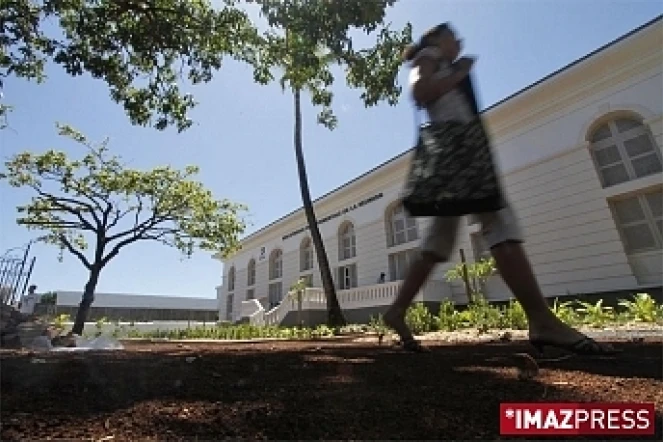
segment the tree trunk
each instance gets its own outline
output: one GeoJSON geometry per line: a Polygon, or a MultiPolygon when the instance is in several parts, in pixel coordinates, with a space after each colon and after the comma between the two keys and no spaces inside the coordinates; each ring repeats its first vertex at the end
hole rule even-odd
{"type": "Polygon", "coordinates": [[[85,286],[83,296],[77,312],[76,317],[72,331],[73,334],[79,335],[83,335],[84,326],[89,314],[90,307],[94,300],[94,296],[97,284],[98,284],[99,276],[101,268],[97,267],[93,267],[90,271],[89,279],[85,286]]]}
{"type": "Polygon", "coordinates": [[[303,327],[302,315],[303,291],[298,289],[297,294],[298,314],[298,325],[300,328],[303,327]]]}
{"type": "Polygon", "coordinates": [[[334,286],[331,270],[311,200],[303,152],[302,141],[302,122],[301,109],[300,90],[295,89],[294,94],[295,116],[295,125],[294,142],[302,201],[312,240],[315,249],[320,270],[323,288],[326,298],[328,318],[328,325],[333,327],[346,325],[346,321],[341,310],[334,286]]]}
{"type": "Polygon", "coordinates": [[[472,292],[473,290],[470,284],[468,272],[467,262],[465,256],[464,251],[461,247],[460,254],[462,266],[462,276],[464,283],[466,291],[466,295],[468,299],[468,305],[473,303],[474,297],[472,292]]]}

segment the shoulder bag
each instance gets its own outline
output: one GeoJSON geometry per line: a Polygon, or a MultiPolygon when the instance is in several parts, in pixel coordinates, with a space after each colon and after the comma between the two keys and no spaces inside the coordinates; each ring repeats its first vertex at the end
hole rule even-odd
{"type": "Polygon", "coordinates": [[[466,96],[475,116],[471,122],[466,124],[458,122],[430,122],[420,125],[417,118],[418,139],[410,169],[407,177],[402,200],[404,207],[412,217],[454,216],[497,211],[504,207],[505,203],[493,159],[490,143],[479,112],[472,82],[469,74],[459,85],[459,90],[466,96]]]}

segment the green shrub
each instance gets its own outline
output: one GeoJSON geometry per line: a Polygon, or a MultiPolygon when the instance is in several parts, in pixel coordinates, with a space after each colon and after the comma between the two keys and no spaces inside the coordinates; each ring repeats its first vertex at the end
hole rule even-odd
{"type": "Polygon", "coordinates": [[[379,335],[386,335],[389,331],[389,329],[384,322],[382,314],[378,314],[377,316],[371,315],[369,319],[369,329],[370,331],[379,335]]]}
{"type": "Polygon", "coordinates": [[[436,321],[433,315],[423,303],[419,302],[412,305],[406,312],[405,321],[408,326],[414,335],[419,335],[428,332],[436,330],[436,321]]]}
{"type": "Polygon", "coordinates": [[[484,333],[491,329],[496,329],[503,328],[504,323],[500,309],[492,305],[482,297],[478,297],[475,301],[468,306],[467,313],[467,324],[476,328],[479,332],[484,333]]]}
{"type": "Polygon", "coordinates": [[[598,328],[602,327],[608,323],[615,321],[615,313],[613,307],[603,306],[603,300],[599,300],[594,304],[584,301],[577,301],[580,306],[577,310],[582,317],[582,322],[587,325],[598,328]]]}
{"type": "Polygon", "coordinates": [[[503,309],[504,323],[505,328],[517,330],[524,330],[528,329],[528,322],[527,317],[523,308],[521,304],[516,300],[511,300],[507,306],[503,309]]]}
{"type": "Polygon", "coordinates": [[[441,303],[438,315],[438,328],[443,331],[455,331],[459,329],[463,326],[462,318],[460,314],[455,308],[454,302],[448,299],[441,303]]]}
{"type": "Polygon", "coordinates": [[[624,299],[620,300],[619,305],[625,308],[624,316],[629,320],[637,322],[656,322],[663,310],[657,307],[656,302],[648,293],[637,293],[632,301],[626,300],[624,299]]]}
{"type": "Polygon", "coordinates": [[[578,313],[574,310],[573,305],[577,302],[573,301],[560,302],[557,297],[554,302],[552,310],[557,317],[562,321],[567,324],[572,325],[576,325],[580,321],[578,313]]]}
{"type": "MultiPolygon", "coordinates": [[[[244,340],[266,338],[295,339],[304,339],[328,337],[344,332],[351,332],[355,333],[371,331],[380,334],[385,334],[390,330],[386,326],[381,315],[371,317],[368,324],[351,324],[335,330],[323,324],[315,328],[301,327],[284,327],[268,326],[260,327],[248,324],[233,325],[227,323],[174,330],[156,330],[149,332],[140,332],[132,327],[114,327],[113,336],[126,336],[132,338],[203,339],[236,340],[244,340]]],[[[527,329],[527,319],[521,304],[514,299],[506,306],[499,307],[492,305],[484,298],[480,296],[463,311],[457,311],[452,300],[446,300],[441,303],[438,315],[433,315],[422,302],[413,304],[407,311],[405,320],[415,335],[437,330],[454,331],[464,328],[474,328],[482,332],[490,330],[507,328],[523,330],[527,329]]],[[[619,304],[624,311],[618,314],[611,308],[604,306],[602,300],[594,303],[574,301],[560,302],[556,299],[552,308],[553,312],[563,321],[573,326],[583,324],[595,327],[601,327],[611,323],[622,322],[630,322],[663,323],[663,305],[659,305],[647,294],[638,294],[630,300],[621,300],[619,304]]],[[[61,324],[69,320],[68,316],[63,315],[55,321],[61,324]]]]}

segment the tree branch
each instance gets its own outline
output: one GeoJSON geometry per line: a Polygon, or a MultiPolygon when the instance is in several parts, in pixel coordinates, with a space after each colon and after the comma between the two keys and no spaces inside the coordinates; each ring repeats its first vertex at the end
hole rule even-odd
{"type": "MultiPolygon", "coordinates": [[[[141,236],[150,229],[161,223],[173,220],[174,218],[173,212],[183,209],[187,206],[188,202],[184,198],[181,202],[179,206],[173,208],[163,215],[157,216],[159,210],[155,201],[153,200],[151,204],[153,208],[153,213],[151,217],[138,224],[138,212],[136,215],[134,227],[118,233],[107,238],[107,242],[111,242],[140,231],[141,236]]],[[[143,206],[139,206],[139,210],[143,206]]]]}
{"type": "Polygon", "coordinates": [[[107,231],[108,231],[117,225],[121,219],[122,219],[127,215],[134,209],[130,208],[124,211],[116,210],[113,218],[107,227],[107,231]]]}
{"type": "Polygon", "coordinates": [[[102,261],[102,266],[104,266],[119,253],[120,249],[132,243],[145,238],[145,233],[161,222],[168,221],[168,217],[157,217],[154,214],[153,217],[142,222],[139,227],[130,229],[107,238],[106,244],[125,236],[133,234],[132,236],[123,240],[116,244],[108,254],[102,261]]]}
{"type": "MultiPolygon", "coordinates": [[[[43,191],[37,186],[33,185],[32,187],[39,195],[52,203],[58,211],[59,210],[68,213],[77,217],[83,226],[82,230],[87,230],[95,232],[99,230],[101,226],[98,224],[96,229],[86,218],[82,216],[80,211],[66,205],[62,201],[70,204],[82,206],[83,208],[87,209],[87,212],[92,214],[96,221],[98,220],[94,213],[94,208],[87,203],[64,197],[57,197],[43,191]]],[[[45,210],[50,212],[51,210],[45,210]]]]}
{"type": "Polygon", "coordinates": [[[20,219],[16,222],[21,225],[32,226],[36,226],[47,227],[53,229],[68,229],[83,230],[87,230],[82,224],[74,222],[60,221],[42,221],[44,222],[36,221],[27,221],[24,219],[20,219]]]}
{"type": "Polygon", "coordinates": [[[62,234],[57,237],[67,249],[71,253],[78,257],[79,259],[88,270],[91,270],[92,266],[91,265],[83,253],[75,249],[68,239],[62,234]]]}
{"type": "Polygon", "coordinates": [[[126,236],[139,234],[141,235],[158,224],[169,220],[170,216],[164,217],[157,217],[154,214],[153,216],[145,220],[139,224],[135,224],[134,227],[118,233],[107,238],[107,242],[115,241],[126,236]]]}
{"type": "MultiPolygon", "coordinates": [[[[99,211],[103,211],[101,204],[93,197],[95,196],[101,199],[105,202],[108,202],[106,198],[102,195],[97,193],[93,196],[83,191],[83,185],[77,180],[71,177],[71,180],[74,185],[73,187],[75,191],[89,200],[99,211]]],[[[52,177],[45,174],[41,177],[45,180],[54,182],[58,184],[62,184],[64,177],[55,173],[51,172],[52,177]]],[[[99,222],[99,220],[95,217],[95,221],[99,222]]]]}

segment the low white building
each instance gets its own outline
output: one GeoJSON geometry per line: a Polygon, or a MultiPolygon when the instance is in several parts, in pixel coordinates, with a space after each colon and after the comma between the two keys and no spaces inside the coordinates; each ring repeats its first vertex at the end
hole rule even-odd
{"type": "MultiPolygon", "coordinates": [[[[103,293],[97,293],[88,318],[91,322],[102,317],[111,320],[131,320],[135,321],[148,320],[172,321],[177,320],[208,321],[214,321],[217,317],[219,306],[217,299],[212,298],[133,294],[103,293]]],[[[56,314],[75,314],[82,299],[82,291],[56,291],[56,314]]]]}
{"type": "MultiPolygon", "coordinates": [[[[661,286],[663,262],[662,160],[663,126],[663,22],[660,17],[483,111],[508,193],[526,234],[526,247],[545,296],[554,297],[568,294],[631,291],[661,286]]],[[[343,309],[349,322],[365,321],[392,301],[404,274],[411,252],[417,248],[429,220],[408,218],[398,202],[410,161],[410,150],[316,200],[315,209],[343,309]],[[382,272],[387,282],[378,284],[382,272]]],[[[295,281],[305,277],[313,288],[307,290],[301,307],[307,321],[316,322],[324,319],[325,304],[318,268],[303,212],[300,208],[243,239],[241,252],[223,261],[224,282],[218,291],[220,318],[234,320],[250,317],[253,323],[292,323],[299,308],[292,300],[279,303],[295,281]]],[[[417,298],[435,307],[445,298],[465,303],[464,285],[448,283],[443,276],[450,266],[460,261],[459,250],[464,249],[467,260],[477,260],[487,253],[477,232],[479,226],[468,220],[460,231],[455,255],[449,264],[440,267],[417,298]]],[[[511,294],[497,275],[489,281],[485,295],[492,300],[509,299],[511,294]]]]}

